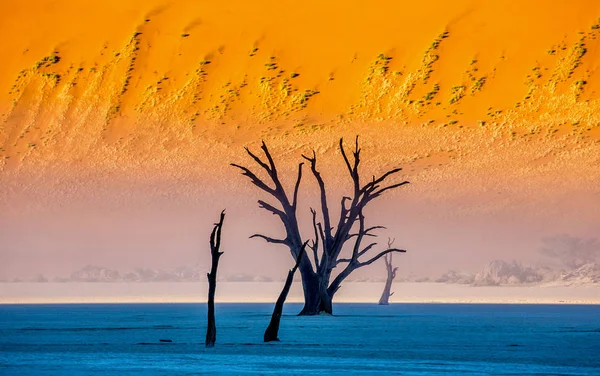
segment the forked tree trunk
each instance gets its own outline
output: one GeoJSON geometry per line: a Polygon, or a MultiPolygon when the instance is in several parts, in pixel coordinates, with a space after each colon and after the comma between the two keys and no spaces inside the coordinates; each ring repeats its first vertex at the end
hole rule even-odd
{"type": "Polygon", "coordinates": [[[220,256],[224,253],[219,251],[221,242],[221,232],[225,214],[222,210],[220,217],[220,219],[213,229],[210,239],[211,255],[212,260],[211,271],[207,275],[209,285],[208,298],[208,310],[207,329],[205,345],[208,348],[214,347],[216,339],[216,327],[215,316],[214,301],[216,290],[217,270],[220,256]]]}
{"type": "Polygon", "coordinates": [[[293,278],[296,271],[304,254],[304,250],[306,245],[306,242],[302,249],[302,252],[300,252],[295,265],[289,272],[283,289],[280,294],[274,308],[270,323],[267,328],[264,334],[264,342],[279,341],[278,334],[283,307],[284,304],[290,289],[293,282],[293,278]]]}
{"type": "MultiPolygon", "coordinates": [[[[397,267],[393,267],[392,261],[392,254],[390,253],[389,255],[385,255],[384,258],[387,274],[386,282],[381,296],[378,305],[389,305],[389,299],[393,294],[391,290],[392,283],[396,276],[397,267]]],[[[393,239],[388,242],[388,248],[391,248],[391,244],[393,243],[393,239]]]]}

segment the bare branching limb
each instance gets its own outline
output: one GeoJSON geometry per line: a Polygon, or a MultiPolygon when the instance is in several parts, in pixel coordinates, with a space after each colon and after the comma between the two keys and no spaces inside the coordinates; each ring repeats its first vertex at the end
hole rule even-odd
{"type": "Polygon", "coordinates": [[[263,151],[268,160],[273,178],[273,180],[278,180],[276,167],[273,159],[268,149],[266,144],[263,139],[262,143],[261,148],[263,151]]]}
{"type": "Polygon", "coordinates": [[[375,243],[371,243],[365,247],[358,253],[357,258],[363,256],[365,254],[376,245],[379,244],[374,242],[375,243]]]}
{"type": "Polygon", "coordinates": [[[330,216],[326,192],[325,184],[322,178],[320,172],[316,168],[316,154],[313,149],[313,154],[312,158],[305,155],[302,155],[303,158],[310,162],[312,172],[319,186],[320,191],[321,207],[321,213],[323,217],[323,222],[325,237],[325,242],[324,246],[327,247],[332,240],[331,227],[330,216]]]}
{"type": "Polygon", "coordinates": [[[406,250],[405,250],[393,248],[381,252],[372,258],[367,261],[359,263],[359,267],[361,267],[366,266],[371,264],[376,261],[380,258],[387,254],[394,252],[401,253],[406,253],[406,250]]]}
{"type": "Polygon", "coordinates": [[[352,257],[353,260],[357,260],[359,256],[361,243],[363,238],[365,234],[365,218],[362,212],[363,211],[360,211],[358,216],[359,222],[359,229],[356,241],[353,248],[352,257]]]}
{"type": "Polygon", "coordinates": [[[272,212],[274,215],[278,215],[283,220],[287,219],[287,217],[286,213],[263,201],[262,200],[258,200],[259,207],[268,211],[272,212]]]}
{"type": "Polygon", "coordinates": [[[356,136],[355,143],[355,149],[353,155],[354,163],[351,165],[350,161],[346,154],[343,144],[343,138],[340,138],[339,147],[345,163],[353,181],[354,192],[353,207],[358,200],[361,193],[360,190],[360,178],[358,170],[360,163],[360,149],[358,145],[358,136],[356,136]]]}
{"type": "Polygon", "coordinates": [[[312,215],[312,219],[314,234],[314,239],[312,245],[310,246],[313,252],[315,267],[319,271],[320,267],[318,252],[319,247],[320,239],[322,235],[322,230],[317,223],[316,216],[316,212],[312,207],[310,210],[312,215]]]}
{"type": "MultiPolygon", "coordinates": [[[[363,231],[363,236],[376,237],[377,235],[370,233],[373,231],[380,229],[386,229],[386,227],[382,226],[375,226],[368,228],[363,231]]],[[[353,233],[355,234],[349,234],[347,237],[347,239],[352,239],[350,238],[354,237],[358,236],[358,233],[353,233]]]]}
{"type": "Polygon", "coordinates": [[[241,170],[242,170],[242,175],[247,176],[249,177],[252,183],[262,190],[270,194],[275,194],[275,190],[271,188],[253,173],[247,168],[236,164],[231,164],[231,166],[235,167],[241,170]]]}
{"type": "Polygon", "coordinates": [[[287,240],[285,239],[279,239],[273,238],[260,234],[255,234],[249,237],[250,238],[261,238],[268,242],[268,243],[281,244],[287,244],[287,240]]]}
{"type": "Polygon", "coordinates": [[[265,163],[257,156],[253,153],[252,153],[248,147],[245,147],[245,149],[248,155],[259,165],[271,176],[272,176],[272,171],[270,167],[265,163]]]}
{"type": "Polygon", "coordinates": [[[362,190],[366,191],[376,186],[377,186],[390,176],[399,172],[402,171],[402,168],[396,168],[387,172],[377,179],[373,176],[373,180],[364,186],[362,190]]]}
{"type": "Polygon", "coordinates": [[[385,192],[389,190],[395,189],[408,184],[410,183],[407,181],[405,181],[403,182],[386,187],[377,191],[370,195],[369,201],[376,198],[380,196],[385,192]]]}
{"type": "Polygon", "coordinates": [[[302,169],[303,163],[300,163],[298,169],[298,174],[296,182],[294,189],[292,206],[297,209],[298,198],[298,194],[301,181],[302,177],[302,169]]]}

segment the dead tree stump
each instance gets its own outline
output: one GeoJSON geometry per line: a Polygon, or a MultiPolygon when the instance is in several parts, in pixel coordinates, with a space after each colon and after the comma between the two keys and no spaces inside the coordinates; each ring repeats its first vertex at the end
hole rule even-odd
{"type": "Polygon", "coordinates": [[[294,275],[299,266],[305,252],[305,248],[308,242],[305,242],[300,251],[296,261],[295,265],[288,273],[284,287],[279,296],[274,308],[270,323],[267,328],[264,334],[264,342],[279,341],[278,334],[283,307],[284,304],[292,284],[294,275]]]}
{"type": "Polygon", "coordinates": [[[205,344],[206,348],[214,347],[216,339],[216,327],[215,318],[214,301],[216,289],[217,271],[219,259],[223,252],[220,252],[221,238],[221,231],[225,215],[225,211],[222,211],[221,213],[219,222],[215,224],[210,237],[210,242],[212,262],[211,271],[207,275],[209,285],[208,298],[208,311],[207,330],[205,344]]]}

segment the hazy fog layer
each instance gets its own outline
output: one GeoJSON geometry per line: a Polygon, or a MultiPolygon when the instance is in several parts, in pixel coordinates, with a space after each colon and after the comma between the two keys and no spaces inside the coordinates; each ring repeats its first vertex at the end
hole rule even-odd
{"type": "MultiPolygon", "coordinates": [[[[207,283],[150,283],[146,284],[102,283],[19,283],[17,284],[0,284],[0,303],[104,303],[127,302],[206,302],[207,283]]],[[[600,304],[600,285],[572,287],[559,286],[501,287],[477,287],[428,283],[401,283],[394,286],[395,293],[390,301],[397,302],[487,303],[545,303],[600,304]]],[[[222,282],[218,285],[217,302],[273,302],[281,290],[281,283],[222,282]]],[[[380,294],[384,283],[369,283],[347,282],[336,297],[336,302],[356,302],[375,303],[380,294]]],[[[302,291],[300,283],[295,283],[291,290],[288,302],[302,302],[302,291]]]]}

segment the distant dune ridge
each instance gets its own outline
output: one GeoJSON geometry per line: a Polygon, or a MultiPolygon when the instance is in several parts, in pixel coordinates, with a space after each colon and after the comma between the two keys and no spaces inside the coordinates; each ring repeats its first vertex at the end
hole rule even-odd
{"type": "MultiPolygon", "coordinates": [[[[396,283],[411,282],[423,283],[430,282],[479,286],[524,285],[551,284],[571,286],[594,284],[600,284],[600,263],[587,263],[570,270],[552,268],[547,266],[525,266],[515,261],[510,262],[495,260],[488,264],[478,273],[452,270],[435,279],[427,277],[403,276],[396,283]]],[[[53,282],[175,282],[205,282],[205,274],[200,266],[183,266],[169,270],[138,268],[130,272],[121,273],[116,270],[94,265],[88,265],[74,272],[68,277],[57,277],[52,279],[53,282]]],[[[273,278],[265,276],[241,273],[219,277],[219,281],[228,282],[274,282],[273,278]]],[[[355,278],[348,281],[355,282],[383,282],[385,278],[355,278]]],[[[38,275],[26,282],[46,283],[51,281],[42,275],[38,275]]],[[[18,279],[13,282],[23,282],[26,280],[18,279]]]]}
{"type": "Polygon", "coordinates": [[[547,284],[575,285],[596,284],[600,283],[600,265],[596,263],[591,263],[585,264],[575,269],[568,270],[562,269],[553,269],[546,266],[525,266],[515,261],[509,262],[498,260],[494,260],[485,266],[482,271],[476,273],[472,273],[461,271],[449,271],[434,281],[441,283],[465,284],[476,286],[524,285],[547,284]]]}
{"type": "MultiPolygon", "coordinates": [[[[73,272],[67,277],[57,277],[52,279],[53,282],[194,282],[206,280],[206,272],[202,266],[196,265],[191,266],[185,265],[170,269],[135,268],[133,271],[121,272],[117,270],[96,265],[87,265],[82,268],[73,272]]],[[[272,278],[264,276],[255,276],[243,273],[226,276],[220,276],[218,281],[237,282],[273,282],[272,278]]],[[[39,275],[28,281],[32,282],[48,282],[49,280],[43,276],[39,275]]]]}

